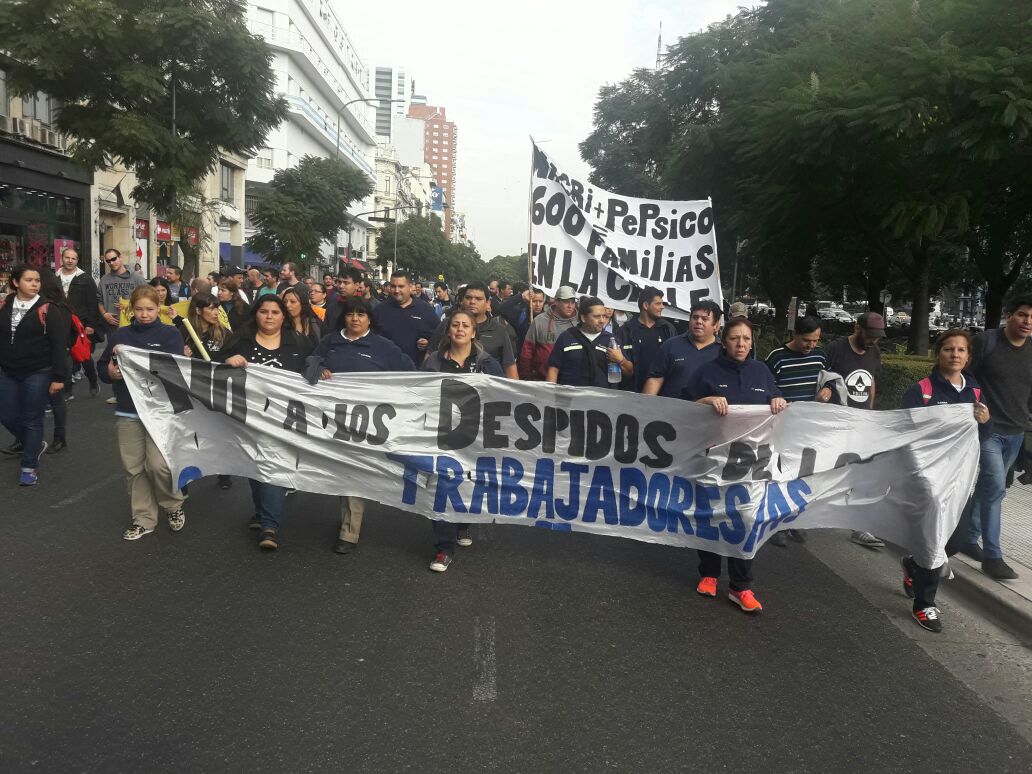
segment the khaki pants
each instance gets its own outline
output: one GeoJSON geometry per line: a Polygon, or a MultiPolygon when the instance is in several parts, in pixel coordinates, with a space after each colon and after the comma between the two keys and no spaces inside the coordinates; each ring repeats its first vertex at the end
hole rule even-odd
{"type": "Polygon", "coordinates": [[[341,527],[338,539],[354,544],[358,544],[366,501],[361,498],[350,496],[340,497],[341,527]]]}
{"type": "Polygon", "coordinates": [[[158,522],[159,506],[168,510],[178,509],[185,499],[183,494],[173,488],[171,473],[163,456],[147,432],[142,421],[121,417],[116,420],[116,430],[119,450],[123,465],[128,475],[128,485],[133,523],[153,530],[158,522]]]}

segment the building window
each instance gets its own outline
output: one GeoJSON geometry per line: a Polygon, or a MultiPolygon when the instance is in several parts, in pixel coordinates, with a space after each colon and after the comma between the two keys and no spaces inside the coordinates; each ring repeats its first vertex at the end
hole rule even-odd
{"type": "Polygon", "coordinates": [[[222,201],[228,202],[232,202],[234,198],[234,182],[233,177],[234,169],[228,165],[224,164],[220,164],[220,197],[222,201]]]}
{"type": "Polygon", "coordinates": [[[22,107],[23,117],[35,119],[41,123],[49,126],[51,122],[51,101],[50,96],[38,91],[35,95],[27,95],[22,97],[22,107]]]}

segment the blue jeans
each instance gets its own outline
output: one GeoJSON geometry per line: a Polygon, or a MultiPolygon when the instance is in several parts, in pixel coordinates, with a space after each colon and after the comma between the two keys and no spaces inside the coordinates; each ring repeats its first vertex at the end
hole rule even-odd
{"type": "Polygon", "coordinates": [[[278,531],[283,514],[286,497],[287,488],[264,482],[249,479],[256,515],[260,518],[262,530],[269,529],[278,531]]]}
{"type": "Polygon", "coordinates": [[[1022,447],[1024,434],[1004,435],[994,433],[981,443],[980,468],[974,494],[964,510],[961,523],[965,526],[961,532],[966,542],[976,543],[981,536],[984,556],[988,559],[1002,559],[1000,544],[1002,502],[1006,494],[1006,477],[1008,469],[1013,465],[1022,447]]]}
{"type": "Polygon", "coordinates": [[[0,371],[0,422],[23,447],[21,465],[22,469],[37,469],[44,435],[44,413],[49,400],[49,386],[52,380],[52,373],[50,368],[33,372],[0,371]]]}

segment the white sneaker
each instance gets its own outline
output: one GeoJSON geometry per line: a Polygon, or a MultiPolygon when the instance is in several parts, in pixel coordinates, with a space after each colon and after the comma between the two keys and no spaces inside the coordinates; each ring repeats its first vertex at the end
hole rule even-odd
{"type": "Polygon", "coordinates": [[[117,398],[114,396],[108,398],[105,402],[110,405],[114,405],[117,404],[117,398]]]}

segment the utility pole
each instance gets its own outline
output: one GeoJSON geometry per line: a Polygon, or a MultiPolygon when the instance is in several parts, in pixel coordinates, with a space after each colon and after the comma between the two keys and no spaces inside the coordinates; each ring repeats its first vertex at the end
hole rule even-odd
{"type": "Polygon", "coordinates": [[[656,63],[655,68],[657,71],[660,69],[662,56],[662,21],[660,21],[659,26],[659,32],[657,44],[656,63]]]}

